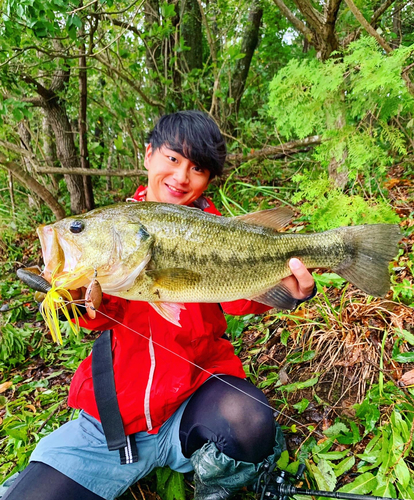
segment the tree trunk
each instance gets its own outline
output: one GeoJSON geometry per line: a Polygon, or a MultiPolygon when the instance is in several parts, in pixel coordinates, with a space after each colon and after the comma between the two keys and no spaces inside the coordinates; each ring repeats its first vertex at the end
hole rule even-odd
{"type": "Polygon", "coordinates": [[[305,36],[309,45],[314,46],[317,52],[317,56],[320,60],[324,61],[328,59],[333,51],[339,49],[339,44],[335,29],[339,8],[342,0],[326,0],[324,3],[324,9],[323,13],[319,12],[313,5],[311,0],[293,0],[306,22],[306,24],[292,13],[282,0],[273,0],[279,8],[284,16],[292,23],[295,28],[305,36]]]}
{"type": "MultiPolygon", "coordinates": [[[[21,145],[22,149],[26,150],[29,154],[34,155],[33,150],[31,144],[31,134],[29,130],[29,123],[25,120],[21,120],[18,125],[18,131],[21,145]]],[[[27,172],[31,175],[33,175],[33,165],[30,156],[21,154],[21,160],[27,172]]],[[[34,193],[28,195],[29,202],[29,206],[36,206],[39,210],[40,206],[40,202],[39,198],[34,193]]]]}
{"type": "Polygon", "coordinates": [[[202,69],[202,26],[200,8],[197,0],[181,0],[180,18],[181,36],[184,42],[185,46],[191,49],[182,53],[182,64],[184,72],[190,72],[195,69],[202,69]]]}
{"type": "MultiPolygon", "coordinates": [[[[31,140],[31,136],[25,121],[20,121],[18,125],[18,131],[20,139],[21,147],[27,151],[32,153],[31,143],[30,145],[31,140]]],[[[22,156],[22,160],[28,172],[31,173],[33,169],[28,156],[22,156]]]]}
{"type": "MultiPolygon", "coordinates": [[[[145,33],[149,33],[153,25],[160,25],[159,10],[159,4],[158,0],[148,0],[145,2],[144,21],[144,25],[145,33]]],[[[154,40],[149,36],[146,42],[146,64],[147,68],[152,70],[157,74],[158,66],[157,62],[159,61],[161,53],[161,48],[156,40],[154,45],[154,40]]]]}
{"type": "MultiPolygon", "coordinates": [[[[64,168],[80,168],[78,153],[75,146],[72,130],[65,110],[56,97],[45,102],[45,109],[54,134],[55,135],[58,159],[64,168]]],[[[84,191],[83,181],[83,177],[78,175],[65,175],[64,177],[70,196],[71,210],[73,214],[77,214],[87,209],[84,191]]]]}
{"type": "MultiPolygon", "coordinates": [[[[346,148],[343,153],[341,158],[338,160],[334,157],[332,157],[328,166],[328,172],[329,178],[333,181],[335,185],[341,189],[345,187],[349,179],[347,167],[343,166],[348,155],[348,151],[346,148]]],[[[335,124],[335,128],[339,129],[344,127],[346,123],[345,116],[345,110],[342,115],[338,118],[335,124]]]]}
{"type": "Polygon", "coordinates": [[[256,0],[252,5],[250,10],[241,45],[241,53],[246,55],[242,58],[237,60],[236,65],[231,82],[230,97],[234,99],[234,102],[232,107],[236,113],[238,112],[242,96],[244,91],[247,78],[254,52],[258,44],[260,27],[263,11],[260,1],[256,0]]]}
{"type": "MultiPolygon", "coordinates": [[[[23,75],[22,79],[34,89],[40,97],[38,100],[31,100],[32,103],[43,108],[45,112],[54,134],[56,142],[57,154],[59,161],[64,168],[79,168],[80,165],[71,127],[64,104],[60,96],[65,90],[70,78],[70,70],[68,66],[63,65],[52,74],[50,86],[49,88],[44,87],[40,82],[28,75],[23,75]]],[[[82,177],[65,175],[65,179],[70,195],[71,211],[75,214],[80,213],[87,209],[86,204],[82,177]]],[[[55,38],[54,45],[56,50],[63,50],[59,40],[55,38]]]]}
{"type": "Polygon", "coordinates": [[[169,72],[173,83],[172,86],[172,91],[168,100],[170,105],[166,107],[166,112],[173,112],[181,110],[184,107],[183,102],[181,74],[178,65],[177,54],[174,49],[179,43],[180,18],[179,13],[178,0],[173,0],[168,2],[175,6],[175,15],[171,19],[174,30],[170,37],[166,41],[165,59],[164,64],[167,71],[167,76],[169,72]]]}
{"type": "MultiPolygon", "coordinates": [[[[46,166],[49,167],[54,168],[58,166],[58,160],[56,150],[56,145],[53,136],[53,132],[49,122],[46,114],[44,110],[43,111],[44,115],[42,121],[42,127],[43,149],[45,160],[46,166]]],[[[57,194],[59,187],[58,181],[64,176],[57,176],[53,175],[49,177],[53,190],[54,194],[57,194]]]]}
{"type": "Polygon", "coordinates": [[[396,36],[396,38],[392,40],[390,44],[393,49],[395,49],[399,47],[401,43],[402,33],[401,9],[401,8],[402,7],[398,4],[394,7],[393,18],[393,26],[392,30],[393,32],[396,36]]]}
{"type": "MultiPolygon", "coordinates": [[[[87,139],[87,75],[85,49],[85,45],[83,42],[80,47],[81,55],[79,59],[79,89],[80,93],[79,108],[79,117],[78,121],[79,133],[79,147],[81,168],[87,169],[90,168],[87,139]]],[[[83,179],[86,206],[89,211],[95,208],[91,176],[84,176],[83,179]]]]}

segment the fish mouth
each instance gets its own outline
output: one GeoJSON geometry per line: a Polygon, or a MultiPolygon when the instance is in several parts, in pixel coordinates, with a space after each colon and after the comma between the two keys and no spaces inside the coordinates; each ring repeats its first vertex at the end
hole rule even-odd
{"type": "Polygon", "coordinates": [[[88,284],[92,278],[94,271],[93,269],[87,270],[77,268],[81,252],[76,246],[68,242],[51,226],[40,226],[37,230],[41,245],[44,263],[45,266],[42,275],[50,284],[52,281],[59,286],[69,289],[74,289],[88,284]]]}

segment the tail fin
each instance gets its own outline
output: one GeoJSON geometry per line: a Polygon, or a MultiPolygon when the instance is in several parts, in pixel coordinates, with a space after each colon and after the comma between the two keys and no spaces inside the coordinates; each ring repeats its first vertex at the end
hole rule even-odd
{"type": "Polygon", "coordinates": [[[344,242],[349,252],[349,256],[334,271],[342,277],[349,281],[368,294],[375,296],[384,296],[389,291],[390,283],[388,268],[389,262],[397,255],[398,249],[397,244],[401,238],[401,234],[398,225],[386,224],[376,224],[372,225],[347,227],[338,229],[343,233],[344,242]]]}

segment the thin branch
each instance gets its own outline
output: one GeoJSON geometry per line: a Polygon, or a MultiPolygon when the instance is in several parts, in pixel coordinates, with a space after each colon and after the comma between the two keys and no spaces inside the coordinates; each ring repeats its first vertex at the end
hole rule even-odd
{"type": "Polygon", "coordinates": [[[56,174],[73,175],[96,176],[124,177],[136,177],[148,175],[146,170],[119,170],[97,169],[69,168],[71,169],[64,168],[50,167],[46,168],[37,168],[36,171],[37,174],[56,174]]]}
{"type": "Polygon", "coordinates": [[[133,2],[123,9],[119,11],[103,11],[99,13],[95,12],[93,13],[89,13],[87,14],[93,16],[100,15],[115,15],[122,14],[126,12],[132,8],[139,0],[134,0],[133,2]]]}
{"type": "Polygon", "coordinates": [[[302,140],[292,141],[276,146],[269,146],[257,151],[253,151],[253,152],[246,155],[242,154],[231,154],[227,156],[227,162],[236,162],[245,161],[256,158],[262,158],[272,156],[279,154],[289,155],[294,150],[308,146],[316,145],[321,144],[323,138],[319,135],[308,137],[302,140]]]}
{"type": "MultiPolygon", "coordinates": [[[[124,31],[122,31],[111,41],[104,47],[99,50],[95,55],[97,55],[103,52],[120,39],[122,35],[126,32],[125,28],[124,31]]],[[[142,6],[145,0],[141,0],[141,1],[137,8],[133,14],[128,24],[131,25],[135,19],[141,6],[142,6]]]]}
{"type": "Polygon", "coordinates": [[[286,18],[290,21],[297,30],[309,38],[312,38],[312,32],[300,19],[295,16],[285,4],[282,0],[273,0],[278,7],[286,18]]]}
{"type": "Polygon", "coordinates": [[[20,147],[17,145],[13,143],[11,143],[7,141],[0,140],[0,146],[1,146],[8,150],[26,157],[30,157],[34,156],[32,152],[29,149],[20,147]]]}
{"type": "Polygon", "coordinates": [[[201,16],[206,32],[207,39],[210,50],[210,55],[212,59],[213,64],[214,82],[212,96],[212,100],[210,110],[210,115],[215,115],[215,110],[217,106],[217,91],[219,87],[220,71],[217,71],[217,56],[216,52],[215,41],[212,36],[210,28],[201,0],[197,0],[199,7],[201,16]]]}
{"type": "Polygon", "coordinates": [[[35,91],[44,99],[47,100],[51,99],[56,96],[53,92],[50,92],[50,90],[46,88],[42,85],[36,80],[29,75],[22,74],[22,80],[29,84],[33,85],[35,87],[35,91]]]}
{"type": "MultiPolygon", "coordinates": [[[[272,156],[279,154],[287,155],[293,153],[300,152],[297,148],[319,145],[322,141],[322,137],[317,135],[308,137],[302,140],[292,141],[276,146],[270,146],[246,155],[242,154],[231,154],[227,156],[226,162],[231,163],[245,161],[256,158],[262,158],[272,156]]],[[[126,177],[130,177],[147,176],[147,170],[120,170],[98,169],[87,169],[75,168],[71,169],[46,167],[48,168],[37,168],[35,173],[42,174],[61,174],[74,175],[97,176],[126,177]]]]}
{"type": "Polygon", "coordinates": [[[348,7],[354,15],[361,25],[371,36],[375,38],[381,47],[389,54],[393,50],[374,28],[369,24],[360,11],[356,6],[352,0],[344,0],[348,7]]]}
{"type": "Polygon", "coordinates": [[[158,101],[151,101],[148,97],[134,81],[123,73],[113,66],[103,57],[97,54],[93,54],[93,58],[94,57],[105,66],[112,71],[133,88],[141,97],[146,103],[154,107],[159,107],[163,109],[165,106],[165,104],[158,101]]]}
{"type": "MultiPolygon", "coordinates": [[[[370,25],[374,27],[376,23],[381,16],[387,9],[391,5],[396,1],[394,0],[386,0],[373,14],[370,21],[370,25]]],[[[346,47],[353,41],[359,38],[361,31],[361,27],[358,27],[357,29],[346,36],[342,43],[342,46],[346,47]]]]}
{"type": "MultiPolygon", "coordinates": [[[[356,18],[369,34],[375,38],[380,45],[385,50],[387,54],[390,54],[393,50],[387,43],[379,34],[366,20],[362,14],[359,10],[355,5],[352,0],[345,0],[345,2],[356,18]]],[[[403,70],[401,75],[403,79],[406,83],[407,88],[410,94],[414,95],[414,85],[409,76],[407,70],[403,70]]]]}
{"type": "Polygon", "coordinates": [[[118,26],[134,33],[140,37],[141,38],[142,38],[142,34],[140,30],[139,30],[134,26],[124,21],[120,21],[117,19],[109,19],[112,24],[116,26],[118,26]]]}
{"type": "Polygon", "coordinates": [[[58,220],[66,216],[64,209],[57,201],[50,192],[30,175],[17,163],[13,161],[9,161],[6,156],[0,153],[0,166],[10,172],[24,185],[31,191],[35,192],[48,206],[58,220]]]}
{"type": "Polygon", "coordinates": [[[217,64],[217,58],[215,44],[210,29],[204,9],[201,0],[197,0],[199,5],[201,15],[204,26],[205,26],[207,38],[213,62],[213,63],[217,64]]]}
{"type": "Polygon", "coordinates": [[[92,0],[92,1],[85,5],[73,10],[68,12],[67,14],[70,15],[72,15],[76,13],[77,12],[84,10],[90,6],[98,2],[98,0],[92,0]]]}
{"type": "Polygon", "coordinates": [[[413,68],[414,68],[414,63],[413,63],[409,65],[402,70],[402,72],[403,74],[409,71],[413,68]]]}
{"type": "Polygon", "coordinates": [[[385,0],[378,9],[374,12],[370,22],[371,25],[374,25],[376,22],[382,15],[395,1],[396,0],[385,0]]]}

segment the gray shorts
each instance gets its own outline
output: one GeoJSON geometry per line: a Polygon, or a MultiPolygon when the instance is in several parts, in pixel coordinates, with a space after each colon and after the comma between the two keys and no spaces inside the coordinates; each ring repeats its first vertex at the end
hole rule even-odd
{"type": "Polygon", "coordinates": [[[138,463],[120,465],[119,451],[109,451],[105,439],[101,424],[93,417],[84,412],[80,412],[79,418],[65,424],[41,440],[32,454],[30,460],[44,463],[54,468],[96,494],[108,500],[114,499],[120,495],[130,486],[147,475],[156,467],[168,466],[173,470],[180,472],[188,472],[193,469],[189,459],[185,458],[182,453],[179,437],[179,430],[181,418],[188,401],[186,401],[162,426],[158,434],[150,434],[142,432],[136,434],[136,440],[138,451],[138,463]]]}

